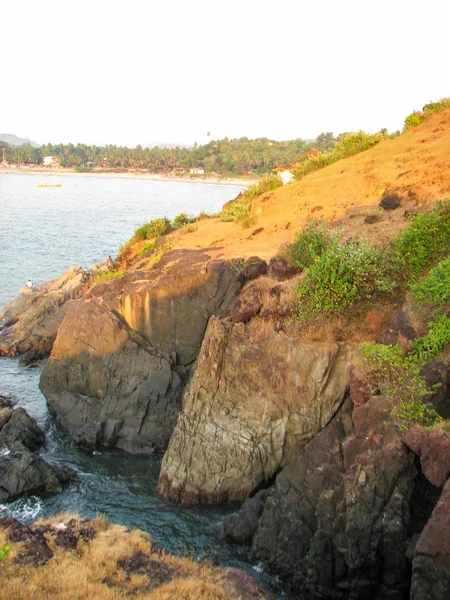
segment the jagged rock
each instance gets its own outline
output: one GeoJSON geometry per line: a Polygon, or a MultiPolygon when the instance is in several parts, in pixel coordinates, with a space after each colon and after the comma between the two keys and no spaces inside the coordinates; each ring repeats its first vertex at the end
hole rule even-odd
{"type": "Polygon", "coordinates": [[[224,536],[227,540],[237,544],[250,544],[257,528],[259,519],[262,514],[266,500],[270,491],[266,489],[260,491],[246,501],[242,506],[239,513],[228,516],[224,522],[224,536]]]}
{"type": "Polygon", "coordinates": [[[411,600],[447,600],[450,596],[450,481],[448,481],[444,488],[442,495],[429,521],[423,531],[415,548],[412,569],[411,591],[410,596],[411,600]]]}
{"type": "Polygon", "coordinates": [[[51,467],[40,457],[35,452],[45,443],[45,437],[33,418],[29,416],[23,408],[11,409],[9,418],[0,428],[0,502],[9,502],[25,494],[38,492],[53,493],[61,491],[64,484],[73,477],[73,473],[69,470],[51,467]]]}
{"type": "Polygon", "coordinates": [[[230,316],[236,323],[249,321],[254,317],[258,315],[264,318],[278,317],[278,318],[292,315],[292,308],[296,300],[296,293],[297,283],[291,280],[280,283],[266,277],[262,277],[246,286],[238,297],[232,304],[230,308],[230,316]]]}
{"type": "Polygon", "coordinates": [[[271,258],[269,262],[268,273],[269,277],[280,280],[283,280],[291,278],[300,273],[303,270],[291,265],[290,265],[285,257],[278,255],[271,258]]]}
{"type": "Polygon", "coordinates": [[[414,339],[418,337],[418,333],[411,322],[411,320],[406,308],[405,306],[403,309],[398,309],[393,315],[388,328],[383,331],[380,337],[380,343],[387,345],[399,345],[405,353],[412,349],[414,339]]]}
{"type": "Polygon", "coordinates": [[[23,355],[22,364],[29,364],[41,358],[45,358],[49,355],[59,326],[64,316],[67,306],[67,301],[79,297],[86,279],[86,274],[81,266],[74,266],[58,277],[43,284],[29,289],[24,289],[13,301],[0,311],[0,354],[11,356],[23,355]]]}
{"type": "Polygon", "coordinates": [[[275,486],[270,490],[252,542],[251,553],[253,559],[262,561],[281,576],[301,598],[327,598],[335,600],[365,600],[369,598],[404,598],[408,588],[408,567],[405,555],[408,540],[409,506],[415,472],[413,457],[402,444],[395,426],[380,419],[393,405],[388,397],[378,396],[354,410],[351,417],[352,403],[347,401],[339,414],[296,455],[277,477],[275,486]]]}
{"type": "Polygon", "coordinates": [[[394,210],[400,206],[402,200],[398,195],[394,194],[389,194],[384,196],[381,200],[379,205],[382,209],[387,210],[394,210]]]}
{"type": "Polygon", "coordinates": [[[440,487],[445,483],[450,473],[450,434],[435,427],[432,430],[426,431],[417,426],[413,426],[404,434],[403,439],[404,443],[420,457],[422,470],[426,478],[434,485],[440,487]]]}
{"type": "Polygon", "coordinates": [[[43,432],[38,426],[35,420],[21,407],[11,411],[10,417],[0,430],[0,443],[8,447],[18,441],[32,452],[36,451],[44,445],[45,441],[45,436],[43,432]]]}
{"type": "Polygon", "coordinates": [[[247,322],[260,313],[263,303],[263,296],[266,290],[261,284],[260,279],[246,287],[232,304],[230,308],[230,316],[236,323],[243,322],[247,322]]]}
{"type": "Polygon", "coordinates": [[[35,566],[45,564],[54,556],[48,545],[44,534],[38,531],[31,526],[24,525],[12,517],[0,519],[0,526],[9,528],[8,538],[14,541],[22,542],[23,546],[22,550],[17,557],[18,562],[24,564],[30,564],[35,566]]]}
{"type": "Polygon", "coordinates": [[[351,365],[349,372],[350,378],[349,384],[350,396],[355,406],[358,406],[368,401],[372,395],[372,391],[367,380],[364,376],[364,371],[358,365],[351,365]]]}
{"type": "Polygon", "coordinates": [[[40,386],[59,422],[78,443],[93,447],[99,446],[116,447],[134,453],[148,453],[166,447],[180,409],[183,386],[178,373],[187,369],[197,356],[210,314],[223,314],[242,288],[242,277],[225,261],[211,261],[207,254],[197,251],[178,250],[167,252],[151,271],[133,271],[121,279],[95,286],[83,300],[71,305],[59,329],[52,353],[43,370],[40,386]]]}
{"type": "Polygon", "coordinates": [[[252,256],[245,261],[245,267],[242,273],[243,276],[246,281],[250,281],[255,279],[263,275],[267,274],[268,268],[266,261],[256,256],[252,256]]]}
{"type": "Polygon", "coordinates": [[[234,325],[230,322],[211,317],[202,347],[193,379],[184,397],[182,410],[162,464],[158,488],[160,493],[183,503],[215,503],[225,501],[243,500],[271,478],[298,449],[327,424],[343,400],[348,383],[348,368],[352,352],[348,347],[338,344],[306,345],[274,331],[273,327],[261,321],[234,325]]]}
{"type": "Polygon", "coordinates": [[[423,366],[418,373],[425,381],[430,388],[434,387],[437,390],[421,398],[425,402],[430,403],[443,418],[448,418],[450,405],[449,401],[450,393],[450,371],[449,367],[444,361],[439,358],[434,358],[423,366]]]}

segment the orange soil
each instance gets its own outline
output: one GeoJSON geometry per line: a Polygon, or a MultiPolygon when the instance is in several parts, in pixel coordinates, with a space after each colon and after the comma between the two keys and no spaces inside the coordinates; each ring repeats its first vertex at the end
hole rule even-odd
{"type": "Polygon", "coordinates": [[[276,254],[281,245],[292,240],[295,231],[301,229],[308,221],[324,218],[332,222],[339,223],[346,237],[365,239],[381,244],[389,240],[408,224],[404,216],[404,211],[419,211],[432,206],[439,199],[450,197],[450,109],[433,115],[422,125],[407,131],[397,138],[384,141],[371,149],[310,174],[300,181],[291,183],[277,190],[263,195],[253,203],[257,223],[246,230],[241,224],[224,223],[217,219],[200,221],[197,231],[183,235],[177,232],[173,235],[175,248],[206,248],[216,257],[230,258],[257,255],[266,259],[276,254]],[[365,216],[376,211],[382,196],[387,192],[395,192],[403,198],[401,207],[394,211],[385,211],[380,222],[369,225],[364,223],[365,216]]]}

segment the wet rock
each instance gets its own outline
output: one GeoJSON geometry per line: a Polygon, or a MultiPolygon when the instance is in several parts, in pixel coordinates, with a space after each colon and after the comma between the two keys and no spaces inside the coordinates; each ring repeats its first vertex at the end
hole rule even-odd
{"type": "Polygon", "coordinates": [[[184,503],[213,503],[243,500],[267,482],[292,455],[327,424],[342,402],[348,385],[348,368],[352,351],[343,344],[324,345],[304,344],[277,333],[263,322],[233,324],[229,321],[211,317],[200,354],[195,374],[184,396],[183,407],[162,464],[158,487],[159,493],[184,503]]]}
{"type": "Polygon", "coordinates": [[[65,484],[73,478],[74,474],[70,469],[53,468],[35,453],[45,442],[45,436],[38,426],[34,419],[29,416],[24,409],[20,407],[14,410],[5,408],[0,410],[11,410],[8,420],[0,428],[0,502],[10,502],[25,494],[42,492],[47,493],[55,493],[60,492],[65,484]]]}
{"type": "Polygon", "coordinates": [[[223,315],[242,288],[242,276],[230,267],[229,261],[211,261],[208,255],[200,251],[174,250],[166,253],[151,271],[135,271],[118,280],[95,286],[83,300],[70,306],[61,326],[50,358],[43,369],[40,386],[59,422],[76,442],[90,448],[101,447],[116,447],[132,453],[147,453],[166,448],[180,409],[183,384],[178,373],[182,369],[188,369],[197,356],[210,314],[223,315]]]}
{"type": "Polygon", "coordinates": [[[26,365],[34,362],[49,355],[59,326],[64,317],[68,301],[80,297],[87,275],[81,266],[74,266],[58,277],[39,286],[24,290],[13,301],[0,311],[0,354],[11,356],[24,355],[21,364],[26,365]]]}
{"type": "Polygon", "coordinates": [[[447,600],[450,596],[450,481],[448,481],[444,488],[442,495],[429,521],[425,527],[415,547],[412,568],[412,574],[410,600],[447,600]]]}
{"type": "Polygon", "coordinates": [[[32,452],[37,450],[43,446],[45,442],[45,436],[43,432],[39,427],[34,419],[20,406],[12,412],[9,419],[0,429],[0,443],[8,447],[12,445],[16,442],[19,442],[32,452]]]}
{"type": "Polygon", "coordinates": [[[250,544],[257,528],[259,519],[263,511],[265,502],[269,494],[269,490],[262,490],[243,504],[239,513],[231,515],[225,518],[224,523],[224,537],[230,542],[238,544],[250,544]]]}

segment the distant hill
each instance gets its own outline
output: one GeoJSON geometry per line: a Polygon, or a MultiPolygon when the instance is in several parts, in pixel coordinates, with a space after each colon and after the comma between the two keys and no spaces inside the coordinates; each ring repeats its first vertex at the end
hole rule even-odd
{"type": "Polygon", "coordinates": [[[30,145],[36,148],[40,147],[40,145],[28,139],[21,138],[13,134],[1,133],[0,136],[0,141],[6,142],[11,146],[17,146],[30,145]]]}

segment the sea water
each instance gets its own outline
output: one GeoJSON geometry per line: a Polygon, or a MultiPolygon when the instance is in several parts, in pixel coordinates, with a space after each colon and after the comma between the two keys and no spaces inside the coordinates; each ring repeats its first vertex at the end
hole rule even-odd
{"type": "MultiPolygon", "coordinates": [[[[146,221],[166,215],[171,219],[182,211],[190,215],[219,211],[224,203],[237,195],[243,187],[192,182],[162,181],[69,175],[40,175],[0,174],[0,228],[1,232],[0,261],[0,303],[2,307],[16,296],[27,279],[39,284],[59,275],[72,265],[79,264],[86,268],[110,255],[115,256],[121,245],[129,239],[137,227],[146,221]],[[38,183],[61,183],[61,187],[38,187],[38,183]]],[[[162,455],[134,456],[114,451],[102,451],[89,455],[75,445],[55,424],[48,412],[45,400],[39,390],[40,368],[19,368],[18,359],[0,358],[0,394],[10,395],[33,416],[46,434],[47,442],[42,455],[48,462],[76,469],[77,477],[62,493],[50,497],[30,496],[0,507],[0,515],[11,514],[25,523],[63,511],[77,512],[84,516],[105,515],[109,520],[149,532],[154,542],[172,552],[211,560],[218,564],[242,568],[270,586],[274,581],[248,561],[244,550],[230,546],[221,539],[222,519],[238,507],[185,507],[158,497],[156,490],[162,455]]]]}

